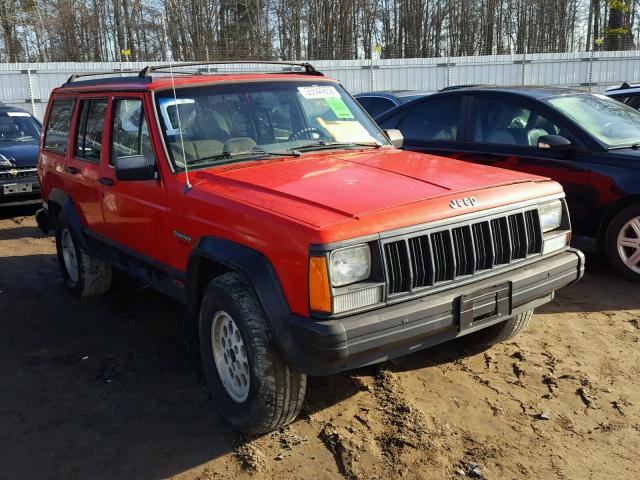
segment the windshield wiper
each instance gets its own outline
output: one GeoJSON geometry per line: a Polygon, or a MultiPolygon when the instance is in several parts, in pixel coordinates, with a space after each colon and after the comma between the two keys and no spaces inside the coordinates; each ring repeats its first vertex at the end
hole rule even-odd
{"type": "Polygon", "coordinates": [[[329,149],[339,147],[368,147],[377,149],[383,146],[378,142],[331,142],[319,141],[316,142],[288,149],[288,151],[293,151],[297,150],[300,151],[318,149],[329,149]]]}
{"type": "Polygon", "coordinates": [[[612,150],[627,149],[631,149],[636,150],[640,149],[640,143],[632,143],[634,144],[627,145],[613,146],[608,148],[607,150],[611,151],[612,150]]]}
{"type": "Polygon", "coordinates": [[[251,159],[255,159],[255,157],[273,156],[294,157],[300,156],[300,153],[296,151],[276,152],[271,152],[257,148],[245,151],[235,152],[224,152],[220,154],[207,157],[204,157],[194,160],[188,162],[189,165],[193,165],[203,163],[215,163],[221,160],[241,161],[251,159]],[[238,157],[240,158],[233,158],[238,157]]]}

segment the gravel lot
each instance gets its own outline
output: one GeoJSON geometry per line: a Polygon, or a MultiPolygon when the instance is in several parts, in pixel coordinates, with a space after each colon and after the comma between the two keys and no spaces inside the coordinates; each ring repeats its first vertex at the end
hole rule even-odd
{"type": "Polygon", "coordinates": [[[240,478],[369,478],[438,479],[479,475],[485,478],[635,479],[640,473],[640,286],[618,278],[596,258],[590,258],[585,280],[560,292],[554,302],[538,311],[526,332],[514,341],[483,351],[471,351],[458,343],[414,354],[398,364],[388,363],[328,378],[312,378],[305,412],[287,429],[255,439],[242,438],[224,423],[211,406],[200,366],[196,329],[188,313],[178,304],[126,277],[118,276],[112,292],[98,299],[78,300],[64,291],[56,262],[54,240],[37,232],[32,209],[0,210],[0,479],[44,478],[168,478],[191,479],[240,478]]]}

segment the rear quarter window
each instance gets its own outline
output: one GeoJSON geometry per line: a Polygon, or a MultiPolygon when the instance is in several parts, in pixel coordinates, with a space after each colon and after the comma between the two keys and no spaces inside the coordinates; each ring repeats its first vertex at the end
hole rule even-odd
{"type": "Polygon", "coordinates": [[[54,99],[51,109],[48,122],[45,133],[44,149],[61,154],[65,154],[67,149],[75,100],[73,99],[54,99]]]}

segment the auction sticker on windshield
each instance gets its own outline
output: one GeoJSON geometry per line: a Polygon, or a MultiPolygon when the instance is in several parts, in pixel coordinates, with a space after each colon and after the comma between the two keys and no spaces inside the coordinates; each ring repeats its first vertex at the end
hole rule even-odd
{"type": "Polygon", "coordinates": [[[303,97],[307,99],[319,99],[336,98],[340,98],[340,95],[336,88],[332,86],[326,86],[314,85],[312,86],[306,86],[298,87],[298,90],[303,97]]]}
{"type": "Polygon", "coordinates": [[[352,113],[348,107],[342,99],[343,98],[326,98],[325,100],[329,106],[336,116],[337,118],[341,119],[350,118],[354,118],[352,113]]]}

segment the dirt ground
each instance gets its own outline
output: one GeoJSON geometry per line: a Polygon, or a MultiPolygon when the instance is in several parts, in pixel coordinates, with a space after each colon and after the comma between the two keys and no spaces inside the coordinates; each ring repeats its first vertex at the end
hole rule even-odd
{"type": "Polygon", "coordinates": [[[0,212],[0,479],[128,479],[309,478],[318,479],[442,479],[453,478],[626,479],[640,476],[640,287],[616,277],[605,265],[591,257],[585,280],[560,292],[554,302],[537,311],[527,331],[515,340],[484,351],[468,351],[460,342],[414,354],[398,364],[388,363],[328,378],[311,378],[306,408],[300,418],[287,429],[250,440],[232,431],[212,408],[200,365],[196,329],[187,312],[178,304],[128,278],[118,276],[112,292],[98,299],[78,300],[64,292],[57,266],[53,239],[37,232],[31,208],[0,212]]]}

